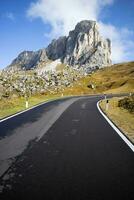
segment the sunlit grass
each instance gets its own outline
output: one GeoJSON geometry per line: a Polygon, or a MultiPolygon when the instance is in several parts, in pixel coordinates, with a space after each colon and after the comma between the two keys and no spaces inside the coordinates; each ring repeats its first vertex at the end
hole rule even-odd
{"type": "Polygon", "coordinates": [[[73,84],[73,87],[67,88],[66,87],[65,92],[71,94],[71,93],[79,95],[80,94],[89,94],[112,93],[125,93],[134,92],[134,62],[130,62],[132,63],[127,63],[115,65],[101,69],[91,75],[89,75],[77,81],[73,84]],[[96,87],[93,89],[92,89],[88,87],[91,83],[92,84],[96,87]]]}
{"type": "MultiPolygon", "coordinates": [[[[3,118],[11,115],[24,110],[26,109],[26,102],[25,98],[21,97],[17,98],[16,98],[1,100],[0,103],[0,119],[2,119],[3,118]]],[[[33,96],[28,99],[29,107],[30,108],[34,106],[43,102],[45,102],[49,100],[53,100],[59,98],[57,97],[61,97],[58,95],[35,95],[37,96],[33,96]]]]}
{"type": "Polygon", "coordinates": [[[118,102],[120,98],[113,98],[109,100],[109,107],[107,111],[106,110],[106,102],[104,99],[100,104],[100,105],[102,109],[115,124],[128,136],[130,140],[134,143],[134,115],[130,113],[130,112],[125,109],[118,107],[118,102]]]}

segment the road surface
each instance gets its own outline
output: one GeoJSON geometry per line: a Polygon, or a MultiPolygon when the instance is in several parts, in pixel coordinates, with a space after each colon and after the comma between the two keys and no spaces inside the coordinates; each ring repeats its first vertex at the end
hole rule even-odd
{"type": "MultiPolygon", "coordinates": [[[[30,143],[21,146],[22,153],[17,149],[16,159],[12,159],[11,166],[1,178],[1,190],[0,199],[16,200],[35,199],[58,200],[121,200],[130,200],[134,198],[134,156],[133,152],[101,115],[97,109],[96,104],[100,97],[86,97],[84,98],[77,98],[54,102],[47,105],[40,106],[30,111],[10,119],[1,124],[2,136],[6,135],[6,137],[1,139],[0,141],[5,140],[4,146],[0,142],[0,148],[4,149],[6,142],[10,144],[9,140],[14,141],[12,137],[20,134],[20,138],[24,141],[24,135],[27,139],[27,135],[33,135],[29,137],[30,143]],[[50,118],[55,117],[51,115],[58,115],[49,125],[45,130],[47,120],[51,122],[50,118]],[[22,146],[26,146],[23,150],[22,146]]],[[[18,136],[16,137],[20,140],[18,136]]]]}

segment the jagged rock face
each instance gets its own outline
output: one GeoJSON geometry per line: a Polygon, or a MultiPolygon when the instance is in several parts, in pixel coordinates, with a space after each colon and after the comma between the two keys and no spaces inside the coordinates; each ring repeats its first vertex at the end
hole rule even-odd
{"type": "Polygon", "coordinates": [[[51,44],[46,48],[46,52],[49,59],[54,60],[61,58],[61,60],[64,56],[66,47],[66,37],[64,36],[65,37],[61,37],[57,40],[53,40],[51,44]]]}
{"type": "Polygon", "coordinates": [[[33,67],[37,67],[44,65],[47,60],[51,60],[56,61],[54,60],[60,59],[64,64],[68,64],[71,66],[79,66],[77,67],[83,66],[86,72],[87,71],[91,69],[110,65],[111,63],[111,58],[110,60],[111,52],[111,43],[109,39],[104,39],[100,36],[98,27],[96,22],[94,21],[84,20],[77,24],[74,30],[69,32],[69,36],[67,37],[61,37],[58,39],[51,42],[46,49],[42,49],[36,52],[29,51],[25,51],[20,54],[12,63],[10,66],[15,66],[13,65],[21,66],[21,68],[25,67],[26,69],[30,69],[33,67]]]}
{"type": "Polygon", "coordinates": [[[22,68],[20,69],[26,68],[24,69],[28,70],[32,68],[35,68],[38,64],[38,63],[48,60],[48,58],[47,58],[45,49],[41,49],[41,50],[35,52],[31,51],[23,51],[23,52],[19,54],[19,56],[14,60],[13,61],[9,67],[13,67],[16,66],[22,68]]]}
{"type": "Polygon", "coordinates": [[[66,55],[64,60],[65,62],[69,62],[72,65],[79,64],[79,59],[88,52],[93,50],[92,49],[96,46],[98,39],[98,31],[94,29],[96,29],[96,24],[92,21],[82,21],[76,25],[75,30],[70,32],[67,40],[66,51],[66,55]]]}
{"type": "Polygon", "coordinates": [[[98,34],[97,30],[93,32],[93,27],[94,29],[95,25],[93,21],[82,21],[76,25],[75,30],[69,32],[69,36],[67,37],[61,37],[57,40],[53,40],[51,44],[47,47],[46,52],[47,50],[47,56],[51,59],[53,60],[61,58],[67,63],[73,65],[76,63],[74,61],[81,57],[82,53],[84,53],[89,50],[95,45],[96,45],[95,40],[97,43],[98,39],[98,34]],[[96,37],[95,39],[94,41],[94,37],[96,37]]]}
{"type": "Polygon", "coordinates": [[[52,60],[61,58],[63,62],[72,66],[79,65],[77,66],[82,66],[86,68],[90,68],[97,67],[106,66],[112,63],[110,58],[111,54],[111,43],[109,39],[104,40],[100,37],[97,24],[95,21],[90,21],[86,20],[77,24],[74,30],[70,32],[68,37],[63,37],[57,40],[55,40],[51,43],[47,49],[47,54],[52,60]]]}

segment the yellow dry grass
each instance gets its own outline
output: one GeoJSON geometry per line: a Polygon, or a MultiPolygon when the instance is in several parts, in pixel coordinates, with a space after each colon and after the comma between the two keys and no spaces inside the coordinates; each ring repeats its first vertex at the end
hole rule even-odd
{"type": "Polygon", "coordinates": [[[134,115],[125,109],[118,107],[118,102],[120,98],[113,98],[109,100],[109,107],[107,112],[106,109],[106,100],[101,101],[100,105],[102,109],[115,124],[125,133],[123,134],[126,134],[129,139],[134,143],[134,115]]]}
{"type": "Polygon", "coordinates": [[[84,94],[93,94],[108,93],[106,94],[113,93],[127,93],[134,92],[134,62],[128,62],[130,63],[125,63],[113,65],[109,67],[106,67],[97,71],[94,73],[83,78],[82,78],[74,83],[72,87],[68,88],[66,88],[64,92],[67,94],[75,94],[79,95],[84,94]],[[92,84],[96,87],[93,89],[89,88],[88,85],[89,85],[92,84]]]}

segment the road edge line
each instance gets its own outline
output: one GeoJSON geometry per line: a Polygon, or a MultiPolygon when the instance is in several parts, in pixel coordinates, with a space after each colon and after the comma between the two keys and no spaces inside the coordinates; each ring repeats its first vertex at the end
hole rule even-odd
{"type": "Polygon", "coordinates": [[[52,102],[58,100],[62,100],[63,98],[63,100],[68,98],[70,97],[64,97],[62,98],[58,98],[50,100],[48,100],[44,102],[37,104],[34,106],[33,106],[30,108],[24,110],[16,113],[16,114],[11,115],[0,120],[0,123],[14,117],[24,113],[35,108],[44,104],[46,104],[50,102],[52,102]]]}
{"type": "Polygon", "coordinates": [[[101,101],[101,100],[97,102],[97,107],[99,111],[106,120],[111,126],[118,134],[129,147],[134,153],[134,146],[127,138],[124,134],[124,133],[121,132],[114,124],[104,113],[100,107],[99,104],[101,101]]]}
{"type": "Polygon", "coordinates": [[[0,123],[2,123],[2,122],[14,117],[24,113],[35,108],[44,104],[46,104],[50,102],[52,102],[58,100],[63,100],[66,99],[64,100],[71,98],[71,97],[74,98],[80,97],[77,95],[76,96],[74,95],[72,96],[68,96],[60,97],[53,99],[48,100],[44,102],[37,104],[27,109],[20,111],[16,113],[3,118],[0,120],[0,123]]]}

